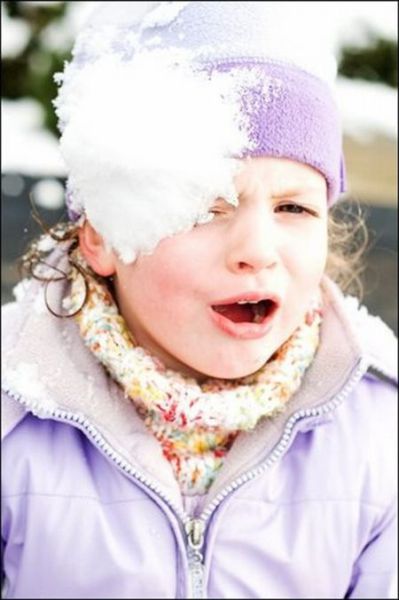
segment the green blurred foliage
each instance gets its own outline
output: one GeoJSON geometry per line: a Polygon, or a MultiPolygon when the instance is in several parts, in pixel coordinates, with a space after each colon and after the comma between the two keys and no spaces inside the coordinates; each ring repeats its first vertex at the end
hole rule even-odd
{"type": "Polygon", "coordinates": [[[339,61],[339,73],[344,76],[351,78],[355,78],[384,83],[392,87],[397,88],[397,42],[390,39],[386,39],[370,33],[368,43],[360,47],[352,46],[347,46],[342,49],[339,61]]]}
{"type": "MultiPolygon", "coordinates": [[[[45,126],[57,136],[57,121],[52,102],[57,92],[57,87],[53,79],[53,74],[63,70],[64,62],[70,59],[71,47],[62,51],[48,48],[44,42],[41,34],[46,27],[53,22],[60,21],[65,17],[69,2],[62,2],[36,5],[32,3],[7,0],[2,3],[10,18],[22,19],[29,27],[29,40],[23,51],[16,58],[2,57],[2,97],[13,99],[28,97],[38,100],[45,110],[45,126]]],[[[382,38],[377,35],[370,34],[368,44],[360,47],[350,46],[344,47],[339,58],[339,73],[347,77],[363,79],[385,83],[397,88],[397,42],[382,38]]]]}
{"type": "Polygon", "coordinates": [[[53,79],[53,73],[63,70],[64,62],[70,59],[70,49],[63,51],[47,48],[40,34],[50,23],[62,20],[65,15],[67,2],[61,2],[57,4],[37,5],[15,1],[4,1],[3,4],[10,18],[21,18],[29,27],[29,39],[23,51],[16,57],[2,57],[2,77],[1,96],[10,99],[15,99],[23,97],[30,97],[38,100],[45,110],[45,127],[57,135],[57,120],[52,103],[57,93],[57,86],[53,79]]]}

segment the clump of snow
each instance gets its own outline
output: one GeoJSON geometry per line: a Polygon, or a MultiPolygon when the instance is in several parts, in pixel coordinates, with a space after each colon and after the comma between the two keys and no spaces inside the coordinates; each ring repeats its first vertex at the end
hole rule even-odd
{"type": "Polygon", "coordinates": [[[152,37],[147,39],[145,43],[146,46],[155,46],[161,44],[162,40],[163,39],[159,36],[154,36],[152,37]]]}
{"type": "Polygon", "coordinates": [[[142,21],[141,29],[146,29],[168,25],[176,19],[180,13],[190,2],[178,1],[169,1],[167,2],[160,2],[158,6],[154,8],[145,15],[142,21]]]}
{"type": "Polygon", "coordinates": [[[37,249],[41,252],[46,253],[52,251],[57,245],[57,243],[50,235],[46,234],[41,237],[37,243],[37,249]]]}
{"type": "Polygon", "coordinates": [[[114,1],[110,2],[87,2],[84,4],[89,4],[91,8],[86,25],[97,29],[102,27],[105,23],[114,27],[125,24],[132,25],[139,25],[147,13],[160,6],[164,2],[156,1],[142,1],[138,2],[114,1]]]}
{"type": "MultiPolygon", "coordinates": [[[[68,312],[73,312],[74,304],[72,300],[69,296],[66,296],[62,301],[62,307],[68,312]]],[[[65,333],[67,332],[62,332],[65,333]]]]}
{"type": "Polygon", "coordinates": [[[398,352],[398,347],[397,338],[393,330],[378,316],[371,315],[366,306],[360,304],[358,298],[351,296],[345,296],[345,306],[348,318],[354,327],[359,340],[362,346],[373,358],[373,366],[378,368],[382,372],[397,379],[398,352]],[[378,340],[378,344],[376,348],[376,340],[378,340]]]}
{"type": "Polygon", "coordinates": [[[109,52],[124,47],[127,52],[134,52],[141,46],[149,46],[161,37],[169,47],[195,51],[197,58],[209,60],[247,57],[287,62],[314,74],[332,86],[336,75],[336,62],[333,51],[335,26],[329,20],[329,7],[312,2],[252,2],[242,3],[224,2],[101,2],[89,17],[87,27],[77,39],[76,54],[78,60],[91,60],[100,55],[101,51],[96,51],[96,45],[107,42],[109,52]],[[132,35],[130,49],[125,39],[128,31],[132,35]]]}
{"type": "Polygon", "coordinates": [[[26,296],[29,288],[30,282],[26,279],[22,280],[16,284],[12,290],[12,292],[17,302],[19,302],[23,300],[26,296]]]}
{"type": "Polygon", "coordinates": [[[230,157],[240,155],[250,144],[247,127],[239,107],[242,90],[254,76],[250,71],[241,73],[241,79],[234,73],[216,73],[211,77],[203,72],[194,71],[187,61],[187,53],[158,51],[138,53],[132,60],[122,61],[114,55],[105,56],[79,70],[66,70],[56,106],[62,127],[61,150],[70,171],[69,186],[73,200],[72,208],[78,213],[84,210],[89,220],[125,262],[133,262],[139,252],[151,253],[161,239],[189,229],[205,214],[214,200],[220,195],[233,204],[238,204],[233,180],[238,168],[238,161],[230,157]]]}
{"type": "Polygon", "coordinates": [[[22,362],[14,368],[7,371],[7,385],[11,387],[16,393],[23,397],[32,405],[38,406],[40,403],[40,407],[45,409],[54,407],[54,402],[50,399],[40,375],[38,364],[25,362],[22,362]]]}

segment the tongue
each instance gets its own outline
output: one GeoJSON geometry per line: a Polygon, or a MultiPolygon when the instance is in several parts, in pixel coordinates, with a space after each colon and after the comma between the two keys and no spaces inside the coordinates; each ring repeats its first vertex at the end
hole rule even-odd
{"type": "Polygon", "coordinates": [[[247,304],[231,304],[227,305],[223,305],[215,306],[214,309],[217,312],[221,314],[226,318],[234,322],[253,322],[254,314],[252,308],[247,304]]]}

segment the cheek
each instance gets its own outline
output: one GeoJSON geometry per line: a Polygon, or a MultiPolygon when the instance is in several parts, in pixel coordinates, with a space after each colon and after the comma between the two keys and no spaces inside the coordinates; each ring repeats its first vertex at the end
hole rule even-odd
{"type": "Polygon", "coordinates": [[[136,276],[140,284],[139,296],[146,301],[155,302],[160,312],[176,307],[187,299],[187,295],[194,292],[198,284],[196,272],[193,268],[192,254],[187,247],[178,243],[172,238],[163,241],[157,248],[153,255],[140,257],[137,265],[136,276]]]}
{"type": "Polygon", "coordinates": [[[324,228],[310,230],[306,235],[296,236],[296,243],[292,245],[292,239],[288,240],[284,250],[285,262],[292,278],[300,284],[302,282],[306,285],[313,283],[317,285],[325,270],[327,258],[328,245],[326,232],[324,228]]]}

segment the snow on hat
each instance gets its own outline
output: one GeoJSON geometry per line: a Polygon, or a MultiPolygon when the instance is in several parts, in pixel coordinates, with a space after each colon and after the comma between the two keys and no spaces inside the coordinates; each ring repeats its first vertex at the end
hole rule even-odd
{"type": "Polygon", "coordinates": [[[329,203],[334,202],[345,187],[341,124],[334,96],[336,64],[325,18],[314,2],[99,2],[76,40],[72,60],[56,78],[61,85],[55,104],[61,132],[61,150],[68,167],[67,200],[70,217],[74,219],[84,214],[125,263],[133,261],[139,253],[150,253],[163,238],[188,230],[195,224],[209,219],[208,210],[216,197],[221,196],[233,204],[238,204],[233,180],[239,169],[238,158],[257,156],[285,157],[310,165],[323,174],[327,182],[329,203]]]}

